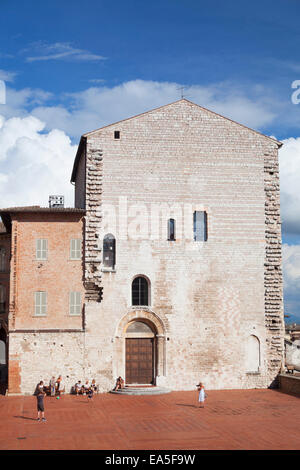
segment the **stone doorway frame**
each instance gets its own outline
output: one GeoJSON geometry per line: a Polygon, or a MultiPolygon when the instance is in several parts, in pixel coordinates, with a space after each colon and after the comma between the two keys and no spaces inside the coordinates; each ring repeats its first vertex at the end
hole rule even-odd
{"type": "Polygon", "coordinates": [[[152,311],[144,307],[140,309],[136,308],[133,309],[122,317],[117,326],[114,341],[113,372],[115,377],[122,376],[120,377],[125,378],[125,374],[126,366],[125,362],[126,332],[128,325],[135,321],[140,321],[149,325],[154,332],[156,345],[155,350],[155,372],[154,383],[158,386],[159,378],[166,376],[166,357],[165,348],[166,337],[165,332],[166,330],[162,320],[152,311]]]}

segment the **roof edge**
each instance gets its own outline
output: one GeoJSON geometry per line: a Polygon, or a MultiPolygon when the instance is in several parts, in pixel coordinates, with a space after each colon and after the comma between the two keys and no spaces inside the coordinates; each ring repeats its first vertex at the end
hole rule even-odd
{"type": "Polygon", "coordinates": [[[175,104],[184,101],[190,104],[198,107],[206,111],[236,124],[250,131],[255,133],[276,143],[280,148],[283,144],[283,143],[269,136],[264,134],[261,132],[251,128],[232,119],[218,113],[198,104],[191,101],[185,98],[180,99],[175,101],[144,112],[124,119],[101,127],[92,131],[86,133],[81,136],[85,138],[99,131],[108,127],[113,126],[118,124],[129,120],[134,119],[147,114],[175,104]]]}

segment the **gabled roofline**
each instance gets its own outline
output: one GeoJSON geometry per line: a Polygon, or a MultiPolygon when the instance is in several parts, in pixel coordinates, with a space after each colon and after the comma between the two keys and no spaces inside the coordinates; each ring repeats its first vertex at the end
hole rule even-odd
{"type": "Polygon", "coordinates": [[[74,183],[76,178],[76,174],[80,156],[82,146],[86,141],[87,137],[103,129],[137,118],[156,111],[169,106],[173,105],[182,101],[184,101],[205,111],[219,117],[238,125],[251,132],[253,132],[277,144],[279,149],[283,144],[283,143],[273,138],[240,123],[213,111],[209,109],[199,105],[185,98],[182,98],[173,102],[144,112],[107,125],[86,133],[82,135],[80,141],[76,155],[75,159],[71,178],[71,182],[74,183]]]}

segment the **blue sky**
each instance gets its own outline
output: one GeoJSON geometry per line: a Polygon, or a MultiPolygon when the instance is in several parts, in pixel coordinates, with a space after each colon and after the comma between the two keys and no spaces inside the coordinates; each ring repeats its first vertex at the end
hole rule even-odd
{"type": "Polygon", "coordinates": [[[180,98],[179,87],[185,86],[184,94],[188,99],[283,141],[284,145],[281,155],[281,174],[286,310],[300,317],[300,197],[298,193],[300,169],[300,104],[292,103],[292,82],[300,79],[299,40],[300,4],[298,0],[265,0],[248,2],[233,0],[213,0],[209,2],[198,0],[106,1],[99,0],[42,2],[34,0],[13,2],[0,0],[0,77],[6,84],[6,104],[0,104],[0,206],[33,203],[47,204],[46,194],[63,192],[71,199],[71,187],[66,188],[80,134],[180,98]]]}

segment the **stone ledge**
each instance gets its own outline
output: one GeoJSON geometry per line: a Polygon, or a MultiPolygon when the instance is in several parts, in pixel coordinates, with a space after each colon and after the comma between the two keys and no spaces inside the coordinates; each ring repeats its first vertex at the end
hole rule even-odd
{"type": "Polygon", "coordinates": [[[279,387],[282,392],[295,395],[295,394],[300,396],[300,377],[290,375],[286,374],[280,374],[279,377],[279,387]]]}

